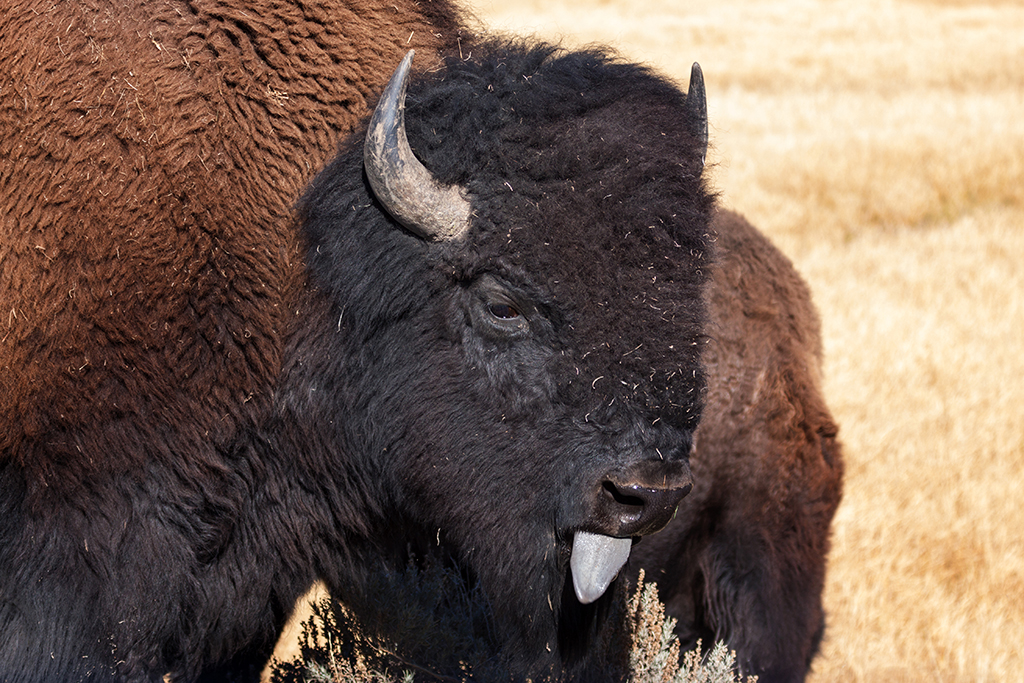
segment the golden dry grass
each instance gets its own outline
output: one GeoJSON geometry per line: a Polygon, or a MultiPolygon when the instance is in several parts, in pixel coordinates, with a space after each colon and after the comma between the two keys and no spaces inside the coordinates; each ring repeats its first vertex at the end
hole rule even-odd
{"type": "Polygon", "coordinates": [[[827,397],[842,428],[848,463],[845,499],[837,516],[826,598],[831,628],[811,681],[1000,681],[1020,679],[1024,665],[1024,418],[1024,7],[1013,1],[981,3],[964,0],[867,0],[856,3],[803,0],[725,0],[709,3],[675,0],[474,0],[471,5],[484,25],[579,45],[602,42],[683,81],[695,59],[705,69],[712,131],[712,177],[725,205],[742,211],[790,255],[810,283],[824,320],[827,397]]]}

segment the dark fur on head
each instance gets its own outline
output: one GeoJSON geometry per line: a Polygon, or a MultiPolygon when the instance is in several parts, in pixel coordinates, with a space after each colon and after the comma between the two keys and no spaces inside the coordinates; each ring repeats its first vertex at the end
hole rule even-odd
{"type": "MultiPolygon", "coordinates": [[[[434,249],[413,242],[453,282],[469,282],[485,273],[518,279],[555,314],[572,310],[559,341],[576,352],[587,384],[604,375],[593,388],[605,396],[672,413],[674,420],[693,429],[699,414],[699,393],[674,395],[682,383],[668,381],[683,372],[703,383],[699,360],[704,309],[701,293],[710,261],[707,222],[712,199],[700,179],[702,167],[696,144],[681,116],[683,93],[638,65],[621,63],[598,51],[563,53],[549,45],[526,47],[497,44],[483,46],[471,60],[449,59],[446,69],[410,86],[407,125],[413,149],[441,182],[465,186],[472,196],[473,228],[465,243],[434,249]],[[662,338],[666,327],[684,331],[685,337],[662,338]]],[[[351,150],[319,181],[305,201],[310,238],[319,246],[333,238],[320,219],[331,203],[346,211],[356,200],[327,185],[352,176],[359,163],[357,134],[351,150]]],[[[314,252],[312,259],[314,275],[326,290],[352,278],[325,269],[348,269],[353,258],[329,260],[314,252]]],[[[360,225],[384,220],[377,207],[357,212],[360,225]]],[[[337,299],[349,299],[349,291],[340,291],[337,299]]]]}
{"type": "MultiPolygon", "coordinates": [[[[346,452],[377,500],[389,500],[371,527],[399,518],[443,541],[489,594],[509,657],[529,673],[574,662],[586,648],[608,596],[587,608],[563,597],[572,532],[588,525],[587,495],[608,471],[652,458],[685,461],[699,416],[704,383],[700,355],[705,308],[702,291],[709,263],[708,222],[712,199],[704,186],[699,141],[687,131],[683,92],[644,69],[594,51],[566,53],[549,46],[494,43],[475,47],[471,59],[450,59],[442,71],[426,75],[410,84],[406,124],[412,148],[440,182],[466,187],[474,209],[470,232],[463,241],[429,244],[402,229],[379,207],[363,176],[360,136],[315,180],[302,205],[312,281],[327,302],[337,334],[315,331],[299,343],[297,358],[331,357],[336,371],[294,369],[295,403],[346,452]],[[496,296],[522,313],[529,325],[520,336],[494,332],[483,309],[496,296]],[[305,403],[314,384],[318,399],[305,403]]],[[[342,592],[347,577],[338,575],[332,583],[342,592]]]]}

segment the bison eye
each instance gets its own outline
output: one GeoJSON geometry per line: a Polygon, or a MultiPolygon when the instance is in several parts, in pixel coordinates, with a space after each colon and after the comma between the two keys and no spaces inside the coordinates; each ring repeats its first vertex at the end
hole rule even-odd
{"type": "Polygon", "coordinates": [[[534,309],[522,295],[517,296],[512,287],[500,281],[495,276],[485,275],[472,285],[476,291],[472,301],[470,315],[473,326],[482,334],[494,341],[522,339],[530,333],[530,318],[533,317],[534,309]]]}
{"type": "Polygon", "coordinates": [[[503,320],[512,320],[520,317],[520,312],[514,307],[508,304],[502,303],[488,303],[487,308],[488,312],[494,317],[503,320]]]}

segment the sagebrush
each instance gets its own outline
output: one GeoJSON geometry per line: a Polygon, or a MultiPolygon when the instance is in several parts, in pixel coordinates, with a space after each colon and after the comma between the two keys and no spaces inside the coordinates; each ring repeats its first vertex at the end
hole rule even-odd
{"type": "MultiPolygon", "coordinates": [[[[503,681],[516,680],[498,655],[499,646],[490,627],[486,597],[451,569],[435,566],[422,569],[411,566],[400,572],[382,570],[368,585],[345,604],[327,597],[311,603],[311,616],[302,622],[298,656],[289,661],[273,661],[271,671],[271,683],[408,683],[412,681],[503,681]]],[[[621,591],[611,618],[620,621],[621,629],[609,629],[588,679],[595,677],[627,683],[756,683],[756,677],[742,678],[736,671],[735,655],[721,641],[705,654],[701,643],[681,656],[680,645],[674,633],[675,619],[667,618],[655,584],[644,582],[642,573],[635,589],[621,591]]]]}

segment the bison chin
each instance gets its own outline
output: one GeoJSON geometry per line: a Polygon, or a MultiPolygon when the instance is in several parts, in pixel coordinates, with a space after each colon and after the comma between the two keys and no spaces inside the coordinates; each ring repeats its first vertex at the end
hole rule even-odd
{"type": "MultiPolygon", "coordinates": [[[[617,573],[608,580],[602,593],[585,603],[578,598],[568,557],[570,550],[568,545],[561,544],[557,566],[541,572],[551,578],[548,585],[536,591],[511,589],[505,576],[480,577],[494,613],[502,658],[516,675],[534,679],[599,681],[608,678],[598,661],[606,643],[615,630],[616,606],[621,582],[617,573]],[[543,603],[537,602],[543,592],[543,603]]],[[[524,574],[533,573],[523,567],[524,574]]]]}

